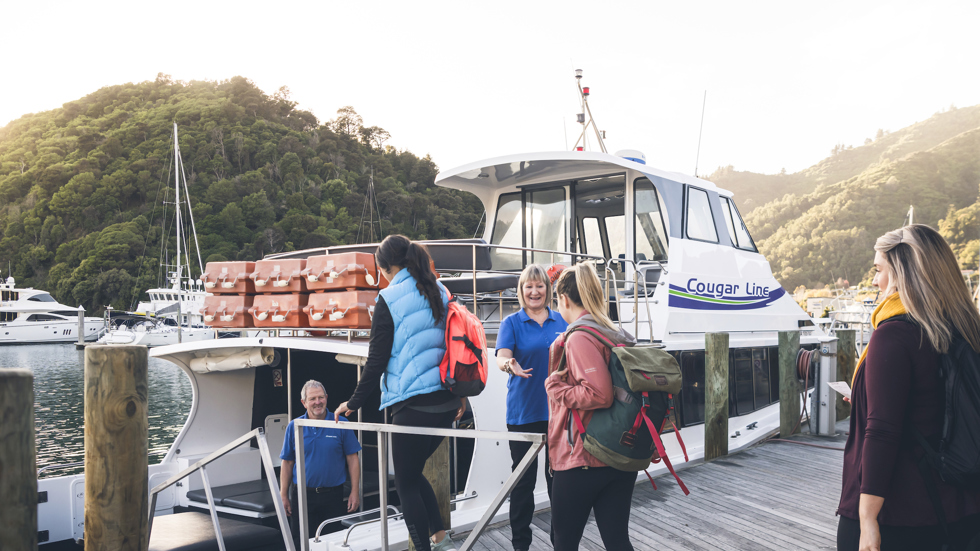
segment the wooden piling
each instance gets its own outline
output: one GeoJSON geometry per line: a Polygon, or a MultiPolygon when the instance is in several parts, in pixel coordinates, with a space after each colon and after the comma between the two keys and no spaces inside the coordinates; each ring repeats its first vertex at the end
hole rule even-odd
{"type": "Polygon", "coordinates": [[[148,546],[148,471],[147,350],[146,346],[119,346],[91,345],[85,349],[84,387],[85,453],[85,503],[84,542],[86,551],[145,551],[148,546]]]}
{"type": "MultiPolygon", "coordinates": [[[[852,329],[838,329],[835,334],[838,339],[837,348],[837,380],[846,382],[850,385],[856,366],[857,357],[856,340],[856,331],[852,329]]],[[[836,419],[839,421],[847,418],[850,414],[850,404],[843,401],[843,396],[835,392],[836,398],[836,419]]]]}
{"type": "MultiPolygon", "coordinates": [[[[430,484],[435,494],[439,508],[444,528],[447,530],[451,530],[450,507],[450,451],[449,438],[444,438],[437,450],[429,457],[423,470],[423,474],[430,484]]],[[[414,545],[409,539],[409,551],[415,551],[414,545]]]]}
{"type": "Polygon", "coordinates": [[[705,333],[705,416],[704,459],[708,461],[728,454],[729,400],[729,333],[705,333]]]}
{"type": "Polygon", "coordinates": [[[780,384],[779,394],[780,404],[780,437],[785,438],[798,431],[798,425],[801,410],[800,395],[802,390],[799,381],[797,366],[797,359],[800,348],[800,335],[798,331],[779,331],[778,336],[779,370],[780,384]]]}
{"type": "Polygon", "coordinates": [[[36,466],[33,373],[26,369],[0,369],[0,497],[0,549],[7,551],[37,550],[38,543],[37,502],[38,496],[36,466]]]}

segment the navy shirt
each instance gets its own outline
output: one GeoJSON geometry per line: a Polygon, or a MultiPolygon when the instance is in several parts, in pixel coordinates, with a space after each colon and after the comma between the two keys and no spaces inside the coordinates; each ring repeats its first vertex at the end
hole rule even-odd
{"type": "Polygon", "coordinates": [[[548,317],[541,326],[522,309],[504,319],[500,327],[496,342],[496,350],[510,349],[522,369],[533,369],[527,379],[515,376],[509,376],[506,403],[506,423],[510,425],[520,425],[549,420],[549,412],[544,382],[548,375],[549,348],[556,338],[567,329],[567,324],[560,314],[548,308],[548,317]]]}
{"type": "MultiPolygon", "coordinates": [[[[346,456],[356,453],[362,449],[353,430],[347,430],[331,428],[303,427],[304,440],[305,466],[308,487],[334,487],[346,483],[346,456]]],[[[287,427],[280,458],[284,460],[295,461],[294,424],[291,420],[287,427]]],[[[296,466],[293,465],[292,482],[297,485],[296,466]]],[[[328,411],[325,419],[329,421],[334,420],[334,414],[328,411]]],[[[308,414],[303,414],[299,419],[308,419],[308,414]]],[[[340,421],[347,421],[346,417],[340,417],[340,421]]]]}

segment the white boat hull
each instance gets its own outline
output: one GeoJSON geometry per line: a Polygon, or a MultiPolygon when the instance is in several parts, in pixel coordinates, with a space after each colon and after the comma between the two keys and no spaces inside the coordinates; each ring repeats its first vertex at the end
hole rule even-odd
{"type": "MultiPolygon", "coordinates": [[[[78,341],[78,322],[71,320],[59,321],[29,322],[16,320],[8,323],[0,323],[0,344],[70,343],[78,341]]],[[[103,331],[103,324],[101,318],[86,318],[84,340],[88,342],[95,341],[103,331]]]]}
{"type": "Polygon", "coordinates": [[[179,337],[176,328],[169,328],[160,330],[140,331],[116,330],[108,333],[99,340],[99,344],[122,345],[144,345],[148,347],[156,347],[175,344],[203,341],[215,338],[215,330],[208,328],[183,328],[179,337]]]}

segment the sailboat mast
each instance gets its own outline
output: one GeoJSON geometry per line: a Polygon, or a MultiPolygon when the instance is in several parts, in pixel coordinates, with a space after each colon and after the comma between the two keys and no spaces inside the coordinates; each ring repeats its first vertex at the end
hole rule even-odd
{"type": "Polygon", "coordinates": [[[176,122],[175,120],[174,127],[175,186],[176,192],[176,226],[177,244],[176,267],[177,299],[178,310],[177,323],[177,329],[178,343],[182,342],[181,324],[182,318],[182,302],[180,281],[181,277],[181,222],[180,193],[180,164],[178,140],[178,131],[176,122]]]}

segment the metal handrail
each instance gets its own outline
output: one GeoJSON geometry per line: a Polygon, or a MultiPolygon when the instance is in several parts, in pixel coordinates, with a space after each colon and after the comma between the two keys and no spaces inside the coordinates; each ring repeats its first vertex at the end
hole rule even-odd
{"type": "MultiPolygon", "coordinates": [[[[149,510],[148,533],[151,533],[158,493],[185,478],[194,472],[200,470],[216,537],[220,551],[226,551],[212,491],[206,471],[207,465],[229,453],[240,446],[249,442],[254,438],[258,441],[261,460],[267,479],[287,551],[295,551],[282,500],[277,485],[274,468],[263,427],[259,427],[236,439],[156,486],[150,492],[151,501],[149,510]]],[[[303,494],[305,499],[305,486],[300,486],[304,489],[303,494]]]]}
{"type": "MultiPolygon", "coordinates": [[[[346,422],[297,418],[293,420],[296,457],[296,475],[298,480],[306,480],[303,427],[329,428],[347,430],[372,431],[378,433],[378,447],[381,547],[382,551],[388,551],[388,464],[388,435],[393,434],[403,434],[514,441],[530,442],[531,446],[498,493],[458,551],[470,551],[514,487],[527,471],[531,463],[545,446],[546,438],[544,434],[419,427],[372,423],[346,422]]],[[[309,530],[307,518],[307,488],[303,483],[296,486],[300,524],[300,547],[302,551],[309,551],[309,530]]]]}
{"type": "MultiPolygon", "coordinates": [[[[381,520],[380,514],[378,519],[372,519],[356,523],[350,526],[347,531],[344,538],[343,547],[347,547],[349,537],[355,528],[378,522],[381,520]]],[[[318,528],[314,542],[319,544],[319,537],[323,528],[329,523],[343,520],[353,515],[331,519],[323,522],[318,528]]],[[[474,499],[479,496],[475,490],[469,495],[455,498],[450,500],[450,505],[460,502],[474,499]]],[[[397,520],[405,515],[395,507],[389,504],[388,509],[395,509],[395,514],[386,518],[389,520],[397,520]]],[[[354,517],[381,511],[380,508],[362,512],[354,517]]]]}

